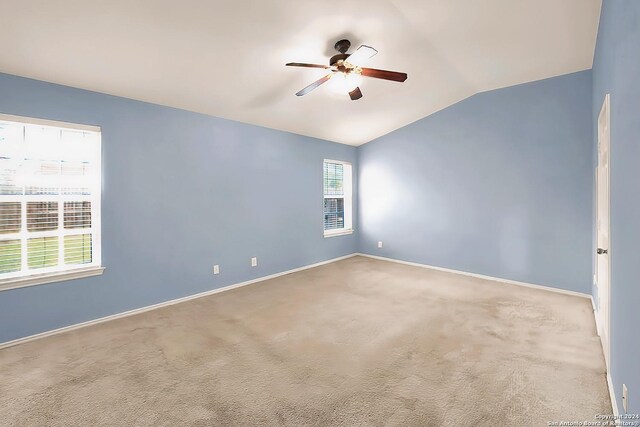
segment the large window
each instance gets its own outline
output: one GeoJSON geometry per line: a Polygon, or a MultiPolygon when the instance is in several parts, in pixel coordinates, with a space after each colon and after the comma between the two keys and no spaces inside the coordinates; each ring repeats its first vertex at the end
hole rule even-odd
{"type": "Polygon", "coordinates": [[[48,275],[60,277],[62,273],[86,270],[100,266],[100,152],[101,136],[99,128],[0,115],[0,288],[25,279],[41,278],[48,275]]]}
{"type": "Polygon", "coordinates": [[[345,162],[330,160],[324,160],[323,169],[324,203],[324,233],[325,237],[343,234],[348,234],[352,232],[352,169],[351,164],[345,162]]]}

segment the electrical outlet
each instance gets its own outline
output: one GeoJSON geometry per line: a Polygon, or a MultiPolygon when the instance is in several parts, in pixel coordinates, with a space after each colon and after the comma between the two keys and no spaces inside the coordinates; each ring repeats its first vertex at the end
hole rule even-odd
{"type": "Polygon", "coordinates": [[[214,265],[213,268],[213,274],[219,274],[219,265],[214,265]]]}
{"type": "Polygon", "coordinates": [[[251,265],[252,267],[256,267],[257,265],[257,257],[253,257],[252,259],[251,257],[251,265]]]}
{"type": "Polygon", "coordinates": [[[628,389],[626,385],[627,384],[623,384],[622,399],[622,401],[625,414],[626,413],[628,412],[628,389]]]}
{"type": "Polygon", "coordinates": [[[384,247],[383,246],[383,242],[382,241],[378,241],[377,247],[380,248],[384,247]]]}

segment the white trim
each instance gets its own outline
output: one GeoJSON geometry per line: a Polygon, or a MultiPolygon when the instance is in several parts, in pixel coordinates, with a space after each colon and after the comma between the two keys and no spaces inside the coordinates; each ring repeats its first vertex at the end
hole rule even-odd
{"type": "Polygon", "coordinates": [[[611,207],[610,198],[611,142],[611,119],[610,94],[606,93],[598,116],[597,157],[596,176],[595,189],[596,193],[595,220],[596,218],[595,231],[595,240],[596,248],[600,246],[599,239],[599,210],[600,206],[598,190],[601,185],[598,180],[599,177],[598,172],[602,167],[600,164],[601,128],[601,121],[604,117],[606,124],[606,132],[602,133],[602,140],[607,142],[607,160],[608,164],[606,170],[606,200],[603,200],[607,218],[607,248],[608,252],[605,256],[607,257],[607,263],[606,282],[607,288],[605,293],[598,282],[599,270],[598,266],[599,258],[599,254],[595,254],[594,264],[596,276],[596,287],[598,290],[598,308],[596,318],[598,322],[598,329],[604,353],[607,372],[610,368],[611,330],[611,306],[612,284],[611,278],[612,264],[611,250],[612,246],[611,241],[611,207]],[[603,341],[603,335],[606,337],[603,341]]]}
{"type": "Polygon", "coordinates": [[[585,298],[591,298],[590,294],[561,289],[552,287],[500,278],[462,271],[439,267],[389,258],[362,253],[358,253],[355,255],[386,261],[434,270],[456,274],[467,276],[509,284],[547,291],[585,298]]]}
{"type": "Polygon", "coordinates": [[[349,235],[353,233],[355,231],[352,229],[336,229],[332,230],[325,230],[324,233],[324,237],[326,238],[345,235],[349,235]]]}
{"type": "Polygon", "coordinates": [[[286,275],[346,259],[358,255],[354,253],[348,255],[339,257],[289,270],[258,278],[235,284],[172,300],[115,314],[100,318],[76,324],[5,342],[0,344],[1,349],[54,335],[105,322],[142,313],[156,309],[180,303],[234,289],[286,275]]]}
{"type": "MultiPolygon", "coordinates": [[[[65,141],[63,136],[68,130],[81,131],[84,137],[89,136],[87,143],[93,149],[91,162],[96,169],[91,178],[90,195],[72,195],[64,194],[64,180],[53,186],[60,190],[57,194],[38,195],[24,194],[0,195],[0,201],[15,202],[21,203],[21,226],[18,232],[4,234],[1,240],[20,240],[20,270],[0,273],[0,291],[4,290],[93,276],[102,274],[101,261],[101,165],[102,158],[101,145],[101,131],[99,127],[12,115],[0,114],[0,121],[17,123],[23,130],[22,145],[29,142],[25,132],[31,127],[38,129],[45,126],[56,132],[56,141],[62,145],[65,141]],[[29,268],[28,240],[47,237],[58,238],[57,261],[55,265],[34,269],[29,268]],[[43,231],[28,231],[27,204],[38,201],[55,203],[57,208],[57,223],[54,229],[43,231]],[[80,265],[67,264],[65,246],[66,236],[74,236],[91,235],[91,261],[80,265]],[[67,202],[90,202],[91,224],[88,228],[65,228],[65,210],[63,205],[67,202]]],[[[19,170],[19,175],[24,172],[19,170]]]]}
{"type": "Polygon", "coordinates": [[[324,188],[324,167],[325,163],[341,164],[344,168],[343,179],[343,195],[325,195],[323,190],[323,200],[329,198],[343,199],[344,203],[344,221],[343,228],[340,229],[324,230],[324,217],[323,220],[323,236],[326,238],[341,235],[345,235],[353,233],[353,168],[351,162],[328,159],[323,159],[322,184],[324,188]]]}
{"type": "Polygon", "coordinates": [[[613,413],[616,417],[620,415],[620,413],[618,409],[617,402],[613,385],[612,379],[608,371],[606,375],[607,379],[607,383],[611,401],[613,413]]]}
{"type": "Polygon", "coordinates": [[[105,269],[104,267],[99,267],[94,266],[90,267],[54,272],[9,278],[0,280],[0,292],[7,290],[31,286],[34,286],[51,283],[102,275],[105,269]]]}
{"type": "Polygon", "coordinates": [[[337,160],[325,158],[323,161],[323,162],[327,162],[339,164],[345,165],[352,166],[352,163],[347,161],[337,160]]]}
{"type": "MultiPolygon", "coordinates": [[[[600,318],[598,314],[598,310],[592,294],[590,297],[591,298],[592,308],[593,309],[596,326],[596,330],[601,342],[601,329],[600,318]]],[[[603,352],[604,350],[604,345],[603,347],[603,352]]]]}
{"type": "Polygon", "coordinates": [[[4,114],[0,113],[0,120],[14,122],[30,124],[35,125],[56,127],[68,129],[95,132],[101,132],[101,127],[92,125],[81,124],[58,121],[36,118],[23,116],[4,114]]]}
{"type": "MultiPolygon", "coordinates": [[[[619,414],[616,398],[611,376],[610,375],[609,368],[605,360],[606,377],[609,394],[612,407],[613,415],[618,416],[619,414]]],[[[600,343],[604,354],[604,345],[601,338],[601,327],[602,327],[600,318],[593,296],[591,297],[592,306],[596,323],[596,328],[600,343]]]]}
{"type": "Polygon", "coordinates": [[[102,152],[102,134],[101,131],[97,134],[97,146],[98,160],[96,163],[96,172],[93,177],[96,181],[94,184],[98,191],[97,197],[91,198],[92,219],[91,217],[92,242],[91,246],[92,254],[92,262],[100,266],[102,265],[102,206],[103,184],[103,170],[102,163],[103,159],[102,152]],[[93,215],[95,211],[97,215],[93,215]]]}

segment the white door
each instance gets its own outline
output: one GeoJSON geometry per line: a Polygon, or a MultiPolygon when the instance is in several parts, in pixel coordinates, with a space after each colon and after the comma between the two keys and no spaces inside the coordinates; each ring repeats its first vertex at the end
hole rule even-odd
{"type": "Polygon", "coordinates": [[[610,338],[610,260],[609,249],[610,215],[609,190],[609,162],[610,140],[610,95],[606,94],[598,120],[598,162],[596,170],[596,229],[597,243],[596,266],[596,281],[598,300],[598,313],[599,333],[601,338],[607,366],[609,366],[610,338]]]}

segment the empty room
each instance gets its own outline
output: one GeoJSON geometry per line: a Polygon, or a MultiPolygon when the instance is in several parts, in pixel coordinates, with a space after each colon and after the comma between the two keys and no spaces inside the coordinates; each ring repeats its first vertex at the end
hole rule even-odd
{"type": "Polygon", "coordinates": [[[640,0],[354,0],[328,1],[188,0],[88,1],[0,0],[0,426],[640,426],[640,0]]]}

